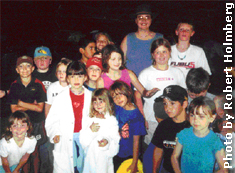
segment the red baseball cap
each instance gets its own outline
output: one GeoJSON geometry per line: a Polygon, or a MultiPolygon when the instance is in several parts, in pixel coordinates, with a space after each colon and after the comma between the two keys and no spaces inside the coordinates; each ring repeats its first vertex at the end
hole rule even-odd
{"type": "Polygon", "coordinates": [[[103,70],[102,61],[102,59],[95,57],[91,57],[93,58],[89,58],[86,64],[86,68],[90,67],[92,65],[96,65],[97,66],[102,70],[103,70]]]}

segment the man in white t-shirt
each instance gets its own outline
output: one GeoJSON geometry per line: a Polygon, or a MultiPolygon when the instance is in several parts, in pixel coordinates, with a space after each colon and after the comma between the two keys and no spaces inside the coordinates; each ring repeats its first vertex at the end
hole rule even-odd
{"type": "Polygon", "coordinates": [[[178,43],[174,45],[171,47],[172,51],[171,52],[171,58],[169,61],[169,65],[176,67],[178,67],[183,71],[185,76],[187,76],[188,71],[193,68],[203,67],[211,76],[211,71],[205,54],[202,48],[199,47],[194,45],[190,44],[190,39],[195,33],[193,25],[189,23],[179,23],[175,32],[178,37],[178,43]]]}

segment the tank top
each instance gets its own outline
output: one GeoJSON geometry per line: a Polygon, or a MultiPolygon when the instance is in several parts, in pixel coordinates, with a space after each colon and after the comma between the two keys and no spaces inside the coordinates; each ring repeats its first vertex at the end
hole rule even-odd
{"type": "Polygon", "coordinates": [[[140,72],[144,69],[148,67],[152,64],[151,56],[151,52],[150,51],[152,42],[158,38],[162,38],[163,36],[162,34],[158,33],[151,39],[149,40],[142,40],[137,38],[134,32],[127,35],[127,53],[126,55],[127,59],[126,63],[127,69],[129,69],[131,70],[138,76],[140,72]]]}
{"type": "MultiPolygon", "coordinates": [[[[131,80],[127,69],[125,69],[121,71],[121,73],[122,71],[121,76],[118,80],[122,81],[126,83],[131,87],[131,80]]],[[[112,79],[108,77],[106,73],[103,73],[101,76],[104,82],[104,88],[109,89],[110,87],[116,80],[112,80],[112,79]]]]}

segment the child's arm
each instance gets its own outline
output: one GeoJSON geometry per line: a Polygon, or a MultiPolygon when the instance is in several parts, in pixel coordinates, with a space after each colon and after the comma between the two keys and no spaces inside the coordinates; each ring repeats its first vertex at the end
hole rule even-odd
{"type": "Polygon", "coordinates": [[[148,128],[148,122],[146,120],[143,109],[143,104],[141,95],[139,91],[135,91],[134,93],[135,103],[137,107],[143,116],[145,120],[145,126],[148,130],[149,126],[148,128]]]}
{"type": "Polygon", "coordinates": [[[163,149],[156,147],[155,146],[153,153],[153,173],[159,172],[160,165],[162,160],[163,153],[163,149]]]}
{"type": "Polygon", "coordinates": [[[1,157],[2,163],[2,165],[6,173],[11,173],[11,172],[9,165],[9,161],[8,163],[7,157],[1,157]]]}
{"type": "Polygon", "coordinates": [[[146,90],[143,86],[139,81],[135,74],[130,70],[128,70],[129,75],[132,83],[136,89],[140,92],[143,97],[150,97],[154,95],[158,90],[159,92],[159,89],[158,88],[154,88],[150,90],[146,90]]]}
{"type": "Polygon", "coordinates": [[[228,171],[228,169],[225,169],[224,166],[225,161],[222,159],[226,157],[225,154],[225,153],[224,149],[220,149],[222,150],[216,152],[215,156],[217,161],[219,165],[219,169],[220,168],[217,172],[216,170],[216,173],[227,173],[228,171]]]}
{"type": "Polygon", "coordinates": [[[19,106],[27,109],[30,110],[37,112],[42,112],[43,111],[44,103],[45,102],[35,103],[37,102],[31,103],[27,103],[20,100],[19,99],[17,106],[19,106]]]}
{"type": "Polygon", "coordinates": [[[30,155],[31,154],[26,153],[26,154],[21,157],[23,158],[21,158],[19,163],[13,172],[14,173],[19,173],[20,171],[20,170],[27,161],[30,155]]]}
{"type": "Polygon", "coordinates": [[[97,90],[99,88],[104,88],[104,82],[102,77],[100,77],[97,81],[97,87],[96,85],[97,90]]]}
{"type": "Polygon", "coordinates": [[[130,169],[131,171],[131,173],[135,172],[133,173],[137,172],[138,168],[137,167],[138,160],[139,148],[139,144],[140,136],[138,135],[134,135],[133,138],[133,159],[132,163],[127,170],[127,173],[130,169]]]}
{"type": "Polygon", "coordinates": [[[181,173],[181,172],[178,159],[179,159],[179,157],[182,151],[183,146],[177,141],[177,143],[172,154],[171,159],[172,166],[175,172],[176,173],[181,173]]]}
{"type": "Polygon", "coordinates": [[[47,116],[51,107],[51,105],[46,103],[45,104],[45,118],[47,118],[47,116]]]}
{"type": "Polygon", "coordinates": [[[22,107],[14,104],[11,104],[10,107],[13,114],[15,111],[27,111],[28,109],[22,107]]]}

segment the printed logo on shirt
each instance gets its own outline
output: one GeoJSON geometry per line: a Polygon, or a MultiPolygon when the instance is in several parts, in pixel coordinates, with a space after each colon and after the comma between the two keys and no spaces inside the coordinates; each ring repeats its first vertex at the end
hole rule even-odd
{"type": "Polygon", "coordinates": [[[52,93],[52,97],[56,97],[58,94],[59,93],[52,93]]]}
{"type": "Polygon", "coordinates": [[[174,149],[176,145],[176,141],[172,141],[164,140],[163,142],[163,146],[166,148],[170,148],[174,149]]]}
{"type": "Polygon", "coordinates": [[[171,62],[171,66],[178,67],[183,67],[188,69],[195,68],[195,62],[171,62]]]}
{"type": "Polygon", "coordinates": [[[43,85],[44,85],[46,90],[47,90],[51,83],[50,81],[42,81],[43,85]]]}
{"type": "Polygon", "coordinates": [[[158,81],[167,81],[174,80],[174,78],[164,77],[160,78],[155,79],[158,81]]]}
{"type": "Polygon", "coordinates": [[[125,139],[125,138],[129,138],[129,124],[127,123],[126,122],[120,130],[120,133],[121,137],[125,139]]]}
{"type": "Polygon", "coordinates": [[[78,102],[73,102],[73,106],[76,108],[78,108],[80,105],[80,103],[78,102]]]}
{"type": "Polygon", "coordinates": [[[32,92],[36,91],[36,88],[32,87],[31,86],[30,91],[34,91],[32,92]]]}

